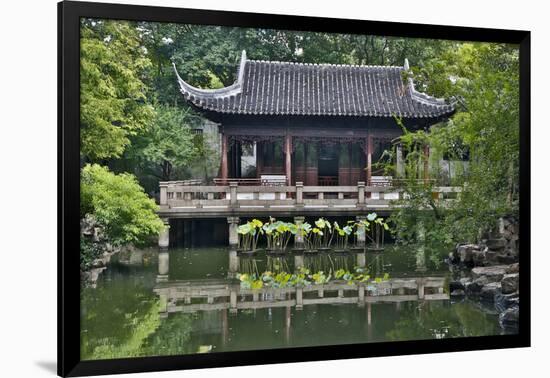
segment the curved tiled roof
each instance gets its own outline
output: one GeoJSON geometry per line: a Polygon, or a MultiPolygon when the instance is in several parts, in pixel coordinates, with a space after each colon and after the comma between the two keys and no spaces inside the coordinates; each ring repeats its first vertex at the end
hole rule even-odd
{"type": "Polygon", "coordinates": [[[247,60],[245,51],[243,51],[239,69],[237,81],[231,86],[219,89],[202,89],[191,86],[182,79],[174,66],[181,92],[187,100],[204,110],[220,113],[262,115],[312,115],[335,116],[398,117],[409,118],[437,118],[449,116],[454,112],[454,106],[444,101],[416,91],[412,79],[408,78],[405,85],[403,75],[409,69],[407,60],[404,66],[369,66],[301,63],[247,60]]]}

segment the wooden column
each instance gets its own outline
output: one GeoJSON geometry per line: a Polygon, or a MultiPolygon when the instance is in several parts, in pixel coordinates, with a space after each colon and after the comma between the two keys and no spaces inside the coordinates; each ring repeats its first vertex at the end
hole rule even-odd
{"type": "Polygon", "coordinates": [[[285,173],[287,181],[287,185],[292,185],[291,174],[292,170],[291,161],[292,141],[292,138],[288,133],[285,137],[284,149],[285,155],[285,173]]]}
{"type": "Polygon", "coordinates": [[[429,153],[430,153],[428,145],[424,145],[423,155],[423,165],[424,163],[423,172],[423,178],[425,183],[428,183],[429,179],[429,153]]]}
{"type": "MultiPolygon", "coordinates": [[[[228,139],[226,134],[222,132],[221,153],[221,177],[219,177],[223,180],[227,180],[228,176],[228,160],[227,156],[228,152],[228,139]]],[[[226,184],[225,181],[224,184],[226,184]]]]}
{"type": "Polygon", "coordinates": [[[263,174],[263,142],[256,142],[256,177],[260,179],[262,172],[263,174]]]}
{"type": "Polygon", "coordinates": [[[369,135],[367,139],[366,159],[367,163],[367,171],[366,184],[367,186],[371,186],[372,169],[372,162],[373,142],[372,135],[369,135]]]}

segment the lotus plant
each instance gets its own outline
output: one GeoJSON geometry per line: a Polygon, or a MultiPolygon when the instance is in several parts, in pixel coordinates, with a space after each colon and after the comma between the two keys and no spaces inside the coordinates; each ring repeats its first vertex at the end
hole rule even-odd
{"type": "Polygon", "coordinates": [[[242,273],[237,275],[242,289],[255,290],[266,288],[278,288],[301,287],[316,285],[324,285],[334,280],[339,281],[343,281],[350,285],[359,284],[367,284],[369,290],[376,290],[378,284],[390,279],[388,272],[382,276],[372,277],[368,274],[368,270],[364,268],[355,268],[354,270],[340,269],[326,273],[322,271],[313,272],[306,268],[302,268],[292,274],[284,271],[278,272],[266,271],[261,274],[254,273],[252,274],[242,273]]]}
{"type": "Polygon", "coordinates": [[[313,235],[312,240],[312,245],[313,249],[329,249],[332,242],[333,233],[332,227],[330,222],[323,218],[319,218],[319,219],[315,221],[315,226],[311,231],[313,235]]]}
{"type": "Polygon", "coordinates": [[[365,220],[362,220],[356,223],[356,235],[363,234],[368,238],[373,249],[382,249],[384,242],[384,235],[385,231],[389,230],[389,226],[385,220],[373,212],[373,213],[368,214],[365,220]]]}
{"type": "Polygon", "coordinates": [[[257,219],[253,219],[245,224],[238,226],[237,231],[239,238],[239,249],[243,251],[256,251],[259,237],[264,232],[262,227],[264,223],[257,219]]]}
{"type": "Polygon", "coordinates": [[[270,217],[269,223],[264,224],[262,228],[265,233],[267,240],[267,246],[268,250],[275,251],[284,251],[287,247],[288,243],[293,235],[294,235],[298,232],[298,228],[295,224],[281,221],[276,221],[275,218],[270,217]]]}
{"type": "Polygon", "coordinates": [[[335,220],[334,225],[334,232],[336,235],[336,249],[342,251],[346,250],[348,246],[348,239],[351,234],[353,230],[353,226],[349,224],[341,228],[337,222],[335,220]]]}

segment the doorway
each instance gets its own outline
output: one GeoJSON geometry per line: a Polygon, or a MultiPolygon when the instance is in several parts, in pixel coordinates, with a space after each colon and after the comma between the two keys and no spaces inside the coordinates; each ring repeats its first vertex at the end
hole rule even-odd
{"type": "Polygon", "coordinates": [[[339,165],[338,161],[339,153],[339,144],[319,144],[318,165],[318,180],[320,186],[338,186],[338,173],[339,165]]]}

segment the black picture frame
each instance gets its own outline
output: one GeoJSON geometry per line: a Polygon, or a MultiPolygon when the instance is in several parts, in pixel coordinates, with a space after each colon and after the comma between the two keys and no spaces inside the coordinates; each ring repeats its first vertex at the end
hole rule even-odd
{"type": "Polygon", "coordinates": [[[229,366],[340,359],[475,350],[526,347],[530,346],[530,98],[530,31],[524,31],[340,19],[160,7],[64,1],[58,4],[58,375],[63,376],[74,376],[142,372],[229,366]],[[434,340],[422,340],[264,350],[158,357],[151,357],[90,361],[80,361],[80,297],[79,257],[76,253],[79,249],[79,31],[80,17],[184,23],[300,30],[459,40],[511,43],[520,45],[520,228],[522,248],[520,256],[520,268],[522,277],[519,334],[434,340]]]}

